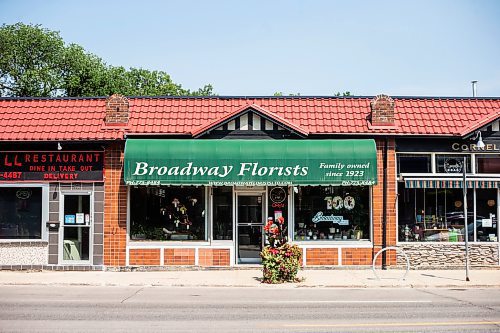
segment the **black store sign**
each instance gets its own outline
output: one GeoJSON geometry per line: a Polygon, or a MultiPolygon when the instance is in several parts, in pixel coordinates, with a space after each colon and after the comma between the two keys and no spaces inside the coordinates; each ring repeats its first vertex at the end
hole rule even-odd
{"type": "Polygon", "coordinates": [[[496,138],[484,138],[485,147],[481,149],[477,147],[477,140],[440,139],[439,138],[431,139],[422,138],[416,139],[411,139],[401,138],[396,140],[396,150],[399,152],[442,152],[465,153],[479,153],[483,154],[488,153],[500,153],[500,140],[496,138]]]}
{"type": "Polygon", "coordinates": [[[36,181],[59,182],[78,182],[103,181],[103,166],[104,152],[92,151],[94,152],[68,151],[64,152],[0,152],[0,181],[36,181]]]}

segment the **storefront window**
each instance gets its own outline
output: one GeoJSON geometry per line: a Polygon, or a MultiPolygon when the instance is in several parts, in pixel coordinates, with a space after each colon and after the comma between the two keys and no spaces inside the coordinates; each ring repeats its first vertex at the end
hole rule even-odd
{"type": "Polygon", "coordinates": [[[397,158],[397,170],[398,174],[403,173],[431,173],[431,155],[417,154],[399,154],[397,158]]]}
{"type": "MultiPolygon", "coordinates": [[[[403,183],[398,183],[398,209],[399,241],[413,242],[428,241],[455,242],[464,241],[465,229],[464,216],[463,193],[462,188],[405,188],[403,183]]],[[[472,188],[467,191],[468,222],[469,240],[473,242],[474,222],[474,192],[472,188]]]]}
{"type": "Polygon", "coordinates": [[[498,234],[497,223],[497,189],[476,189],[476,241],[497,241],[498,234]]]}
{"type": "Polygon", "coordinates": [[[233,194],[232,187],[213,187],[213,239],[218,240],[232,240],[233,234],[233,221],[232,214],[233,208],[233,194]]]}
{"type": "Polygon", "coordinates": [[[463,173],[463,162],[465,156],[466,158],[466,172],[469,173],[471,172],[471,159],[470,155],[464,155],[444,154],[436,155],[436,163],[437,173],[452,173],[450,174],[459,173],[463,173]]]}
{"type": "Polygon", "coordinates": [[[42,187],[2,187],[0,190],[0,239],[41,239],[42,223],[42,187]]]}
{"type": "Polygon", "coordinates": [[[479,173],[487,173],[489,174],[500,173],[500,157],[497,155],[476,155],[476,172],[479,173]]]}
{"type": "Polygon", "coordinates": [[[132,240],[170,240],[174,241],[201,240],[206,240],[205,205],[205,187],[194,187],[160,186],[158,187],[132,187],[130,191],[130,217],[131,221],[130,230],[130,235],[132,240]]]}
{"type": "Polygon", "coordinates": [[[295,217],[294,240],[299,241],[347,241],[370,240],[369,187],[317,187],[307,186],[307,187],[294,187],[295,217]]]}
{"type": "Polygon", "coordinates": [[[272,217],[275,222],[281,215],[287,222],[288,220],[288,188],[279,186],[273,187],[270,186],[268,189],[268,196],[269,200],[268,205],[268,211],[267,218],[272,217]]]}

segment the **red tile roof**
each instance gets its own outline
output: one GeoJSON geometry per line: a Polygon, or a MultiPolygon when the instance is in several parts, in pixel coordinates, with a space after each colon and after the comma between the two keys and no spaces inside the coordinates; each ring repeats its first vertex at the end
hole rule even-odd
{"type": "Polygon", "coordinates": [[[250,105],[255,105],[312,134],[378,134],[389,133],[397,135],[438,135],[461,136],[465,130],[486,125],[483,120],[492,121],[500,117],[500,99],[496,98],[487,99],[469,98],[434,98],[400,97],[395,98],[395,127],[371,127],[368,120],[371,113],[370,105],[371,97],[223,97],[191,99],[187,98],[130,98],[131,117],[130,121],[131,133],[149,133],[187,134],[196,133],[250,105]],[[147,118],[146,125],[141,124],[147,118]],[[152,129],[151,124],[158,126],[152,129]]]}
{"type": "Polygon", "coordinates": [[[0,99],[0,141],[51,141],[74,140],[113,140],[123,138],[123,132],[118,129],[103,129],[103,121],[105,113],[105,99],[0,99]]]}
{"type": "Polygon", "coordinates": [[[105,109],[105,98],[29,99],[16,99],[0,98],[0,141],[43,141],[66,140],[122,140],[125,134],[178,134],[191,135],[220,122],[246,107],[251,106],[268,115],[273,115],[273,119],[306,134],[359,134],[430,135],[463,136],[495,120],[500,118],[500,98],[469,98],[395,97],[395,127],[371,126],[369,122],[371,97],[211,97],[201,98],[179,97],[130,97],[130,118],[128,128],[104,125],[105,109]]]}

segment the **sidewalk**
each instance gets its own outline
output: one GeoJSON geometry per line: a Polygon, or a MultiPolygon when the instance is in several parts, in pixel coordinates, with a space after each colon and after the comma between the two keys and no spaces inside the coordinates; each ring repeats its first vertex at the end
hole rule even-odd
{"type": "Polygon", "coordinates": [[[465,270],[411,270],[403,281],[399,279],[404,275],[405,270],[389,270],[385,271],[377,270],[380,280],[377,279],[371,269],[341,270],[323,269],[307,269],[299,271],[299,277],[304,278],[303,282],[278,285],[269,285],[259,282],[262,275],[260,268],[241,270],[192,270],[170,271],[134,272],[93,271],[80,272],[72,271],[0,271],[0,285],[79,285],[102,286],[161,286],[184,287],[251,287],[274,288],[313,288],[328,287],[339,288],[343,287],[356,288],[398,287],[409,288],[500,288],[500,269],[471,270],[469,276],[471,281],[465,282],[465,270]]]}

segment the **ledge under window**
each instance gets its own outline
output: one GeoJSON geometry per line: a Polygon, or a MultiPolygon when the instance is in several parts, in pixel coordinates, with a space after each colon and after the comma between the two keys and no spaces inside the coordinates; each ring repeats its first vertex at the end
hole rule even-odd
{"type": "Polygon", "coordinates": [[[31,245],[36,245],[40,246],[41,245],[48,246],[48,241],[44,240],[38,240],[30,239],[26,240],[14,239],[0,239],[0,245],[28,245],[33,246],[31,245]]]}

